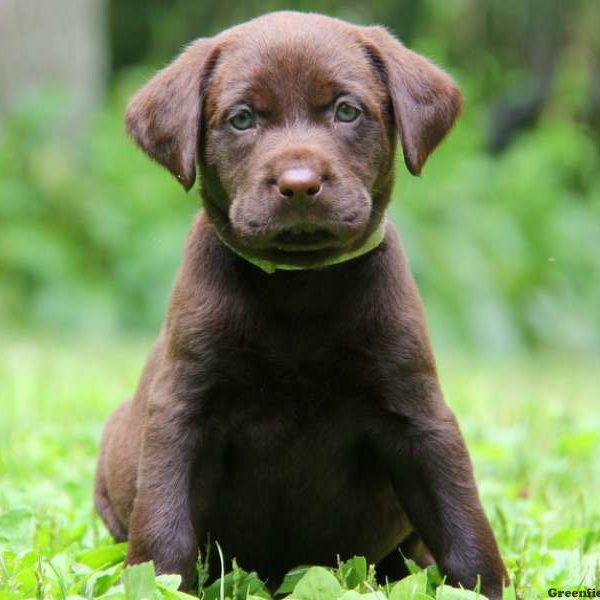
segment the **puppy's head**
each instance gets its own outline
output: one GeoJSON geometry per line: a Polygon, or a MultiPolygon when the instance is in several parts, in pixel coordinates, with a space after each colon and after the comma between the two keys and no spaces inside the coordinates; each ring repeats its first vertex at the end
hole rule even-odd
{"type": "Polygon", "coordinates": [[[205,209],[223,238],[240,252],[262,259],[307,267],[360,247],[380,224],[391,192],[396,131],[400,137],[408,171],[418,175],[427,158],[449,130],[460,110],[460,92],[449,76],[422,57],[408,50],[381,27],[360,27],[320,15],[285,12],[266,15],[212,38],[195,41],[170,65],[157,74],[132,100],[127,113],[127,130],[150,156],[169,169],[188,190],[194,183],[197,164],[200,169],[205,209]]]}

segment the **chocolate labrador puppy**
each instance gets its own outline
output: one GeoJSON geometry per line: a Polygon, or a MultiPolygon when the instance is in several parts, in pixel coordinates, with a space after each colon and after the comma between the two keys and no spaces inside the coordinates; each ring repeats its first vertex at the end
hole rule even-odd
{"type": "Polygon", "coordinates": [[[481,590],[493,599],[500,598],[506,575],[491,528],[481,507],[468,453],[454,416],[442,396],[417,290],[396,232],[384,216],[393,184],[396,135],[400,138],[406,166],[415,175],[451,127],[461,108],[460,92],[450,77],[379,27],[360,27],[320,15],[285,12],[266,15],[209,39],[198,39],[139,91],[130,104],[126,117],[128,132],[148,155],[171,171],[187,190],[193,186],[198,165],[204,209],[194,221],[163,329],[151,352],[135,396],[116,410],[105,428],[96,479],[95,505],[115,539],[129,541],[128,564],[153,560],[159,573],[181,573],[187,588],[193,583],[198,552],[210,538],[247,569],[254,569],[274,587],[288,569],[300,564],[335,564],[337,556],[364,555],[383,576],[401,577],[403,564],[399,549],[423,564],[433,558],[450,582],[473,588],[481,576],[481,590]]]}

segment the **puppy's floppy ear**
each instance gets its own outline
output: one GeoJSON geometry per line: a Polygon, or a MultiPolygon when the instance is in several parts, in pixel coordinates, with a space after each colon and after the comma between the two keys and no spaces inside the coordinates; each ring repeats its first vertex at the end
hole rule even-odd
{"type": "Polygon", "coordinates": [[[375,26],[360,28],[366,39],[365,46],[370,57],[382,75],[387,84],[394,112],[395,122],[401,138],[405,163],[409,171],[414,175],[419,175],[429,155],[442,140],[453,124],[461,110],[461,97],[460,90],[451,77],[423,57],[409,50],[383,28],[375,26]]]}
{"type": "Polygon", "coordinates": [[[202,101],[209,74],[217,59],[217,51],[212,39],[199,39],[191,44],[169,65],[160,71],[138,91],[129,104],[126,115],[126,123],[127,131],[148,155],[171,171],[188,191],[195,181],[199,130],[202,101]]]}

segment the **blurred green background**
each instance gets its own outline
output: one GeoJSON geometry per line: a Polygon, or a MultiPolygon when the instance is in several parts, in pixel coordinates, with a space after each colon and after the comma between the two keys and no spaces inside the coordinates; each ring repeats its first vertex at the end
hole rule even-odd
{"type": "Polygon", "coordinates": [[[125,135],[122,117],[129,97],[152,73],[173,58],[184,44],[271,9],[315,10],[363,24],[383,23],[409,46],[446,68],[458,81],[466,98],[464,115],[446,141],[430,159],[421,178],[410,177],[398,156],[397,184],[390,212],[402,234],[424,301],[446,395],[458,417],[472,455],[481,494],[513,582],[522,600],[538,600],[550,586],[600,585],[600,412],[600,55],[600,0],[311,0],[228,0],[0,0],[0,461],[0,599],[100,597],[119,583],[122,547],[111,564],[81,565],[115,548],[91,508],[92,480],[101,428],[111,410],[135,388],[149,343],[161,323],[189,224],[200,203],[197,189],[186,195],[174,178],[143,155],[125,135]]]}
{"type": "Polygon", "coordinates": [[[185,0],[57,0],[49,4],[28,0],[8,0],[0,5],[0,236],[0,325],[5,333],[51,331],[62,335],[152,333],[159,327],[191,217],[200,204],[197,189],[186,195],[173,178],[143,155],[125,135],[121,119],[129,96],[148,76],[171,59],[185,43],[267,11],[285,8],[319,11],[363,24],[384,23],[409,46],[451,71],[465,94],[465,113],[447,141],[433,156],[419,179],[410,177],[398,159],[398,182],[390,212],[401,230],[424,301],[436,347],[509,355],[526,351],[584,353],[600,350],[600,3],[596,0],[380,0],[372,4],[350,0],[234,1],[217,3],[185,0]]]}

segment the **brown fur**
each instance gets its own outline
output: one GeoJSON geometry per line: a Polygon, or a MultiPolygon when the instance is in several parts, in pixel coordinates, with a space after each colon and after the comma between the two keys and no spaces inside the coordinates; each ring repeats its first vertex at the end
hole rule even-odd
{"type": "Polygon", "coordinates": [[[128,564],[153,559],[159,573],[180,572],[188,588],[193,581],[198,550],[210,539],[219,541],[226,555],[276,585],[288,568],[307,563],[331,564],[358,553],[377,565],[379,576],[399,577],[404,573],[398,547],[424,563],[434,557],[449,580],[472,588],[480,574],[484,593],[497,600],[506,576],[491,529],[481,508],[469,458],[459,428],[441,393],[418,294],[394,228],[388,224],[383,243],[372,252],[333,267],[319,268],[321,261],[360,247],[381,222],[392,189],[395,140],[398,129],[408,169],[416,174],[453,123],[461,107],[459,90],[445,73],[377,27],[359,27],[315,14],[274,13],[193,44],[134,97],[127,114],[127,129],[142,148],[190,189],[199,165],[205,211],[194,222],[162,332],[152,350],[134,398],[117,409],[105,428],[96,481],[96,507],[116,540],[129,539],[128,564]],[[268,275],[236,254],[310,267],[268,275]],[[354,122],[341,121],[336,110],[341,97],[358,106],[361,112],[354,122]],[[230,120],[242,105],[252,112],[253,127],[236,131],[230,120]]]}

